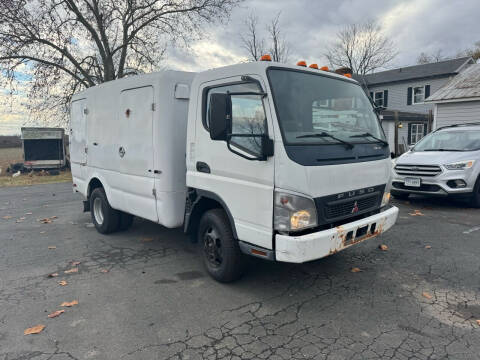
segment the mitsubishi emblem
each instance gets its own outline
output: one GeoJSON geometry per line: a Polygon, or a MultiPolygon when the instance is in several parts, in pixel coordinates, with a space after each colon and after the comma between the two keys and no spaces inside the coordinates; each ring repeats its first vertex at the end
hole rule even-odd
{"type": "Polygon", "coordinates": [[[357,201],[355,201],[354,206],[351,212],[353,214],[357,213],[359,210],[358,206],[357,201]]]}

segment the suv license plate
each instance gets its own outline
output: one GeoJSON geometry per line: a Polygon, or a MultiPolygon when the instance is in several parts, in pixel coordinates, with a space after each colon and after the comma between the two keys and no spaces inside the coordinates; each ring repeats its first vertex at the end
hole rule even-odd
{"type": "Polygon", "coordinates": [[[421,179],[419,178],[405,178],[404,183],[405,186],[414,187],[420,187],[421,185],[421,179]]]}

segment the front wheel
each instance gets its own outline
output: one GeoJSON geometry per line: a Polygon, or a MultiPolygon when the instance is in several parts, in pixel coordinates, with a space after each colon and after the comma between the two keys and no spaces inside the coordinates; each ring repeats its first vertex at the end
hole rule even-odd
{"type": "Polygon", "coordinates": [[[103,188],[95,188],[90,196],[90,208],[92,221],[94,224],[98,232],[102,234],[108,234],[118,230],[120,218],[119,212],[111,207],[108,202],[107,197],[103,188]]]}
{"type": "Polygon", "coordinates": [[[476,208],[480,208],[480,176],[479,176],[474,187],[474,190],[471,196],[470,201],[471,206],[476,208]]]}
{"type": "Polygon", "coordinates": [[[244,256],[241,252],[237,240],[234,238],[229,220],[225,212],[221,209],[213,209],[205,213],[202,217],[199,224],[198,235],[199,243],[202,249],[205,267],[210,275],[217,281],[226,283],[234,281],[238,279],[242,276],[244,270],[245,262],[244,256]]]}

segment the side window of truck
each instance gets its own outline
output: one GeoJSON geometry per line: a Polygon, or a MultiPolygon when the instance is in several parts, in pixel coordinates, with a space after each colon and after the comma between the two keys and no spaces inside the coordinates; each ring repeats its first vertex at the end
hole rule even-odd
{"type": "MultiPolygon", "coordinates": [[[[254,155],[259,155],[261,152],[261,138],[253,136],[241,136],[242,135],[261,135],[267,133],[266,118],[263,103],[260,97],[247,95],[234,95],[232,98],[232,133],[240,136],[232,136],[230,143],[242,150],[254,155]]],[[[208,116],[210,99],[211,94],[217,93],[238,92],[259,92],[260,90],[257,84],[251,83],[240,83],[217,87],[208,89],[205,98],[204,126],[208,131],[209,120],[208,116]]]]}

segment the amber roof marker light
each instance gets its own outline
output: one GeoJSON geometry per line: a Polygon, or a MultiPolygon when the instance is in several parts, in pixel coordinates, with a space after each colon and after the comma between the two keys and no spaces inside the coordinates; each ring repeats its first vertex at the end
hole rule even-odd
{"type": "Polygon", "coordinates": [[[303,61],[298,61],[296,65],[298,66],[307,67],[307,65],[306,61],[305,61],[301,60],[303,61]]]}
{"type": "Polygon", "coordinates": [[[271,56],[267,54],[265,55],[264,55],[260,57],[260,61],[267,61],[271,62],[272,60],[271,56]]]}
{"type": "Polygon", "coordinates": [[[328,66],[322,66],[320,69],[320,70],[325,71],[329,71],[329,70],[328,66]]]}
{"type": "Polygon", "coordinates": [[[314,63],[314,64],[309,65],[309,68],[316,69],[318,70],[319,69],[318,65],[314,63]]]}

